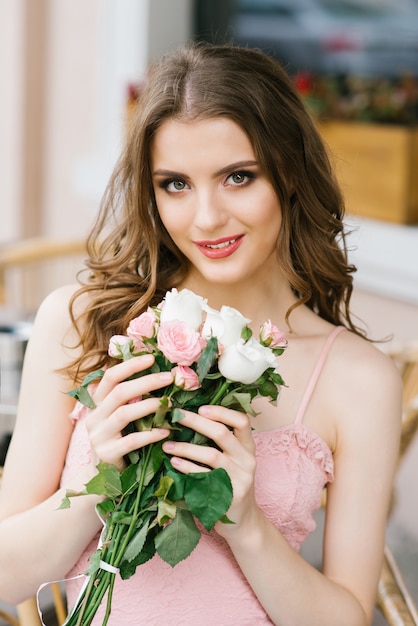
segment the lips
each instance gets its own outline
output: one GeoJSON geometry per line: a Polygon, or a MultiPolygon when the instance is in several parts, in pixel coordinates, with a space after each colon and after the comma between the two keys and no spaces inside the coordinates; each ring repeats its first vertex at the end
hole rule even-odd
{"type": "Polygon", "coordinates": [[[237,235],[237,236],[221,238],[216,240],[207,240],[194,242],[199,249],[206,257],[214,259],[224,258],[229,256],[237,250],[243,241],[243,235],[237,235]]]}

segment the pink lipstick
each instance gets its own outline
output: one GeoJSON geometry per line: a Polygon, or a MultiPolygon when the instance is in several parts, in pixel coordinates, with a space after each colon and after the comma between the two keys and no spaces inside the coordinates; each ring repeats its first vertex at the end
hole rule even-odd
{"type": "Polygon", "coordinates": [[[193,242],[206,257],[213,259],[219,259],[227,257],[233,254],[240,246],[243,240],[244,235],[236,235],[236,236],[220,238],[215,240],[206,240],[193,242]]]}

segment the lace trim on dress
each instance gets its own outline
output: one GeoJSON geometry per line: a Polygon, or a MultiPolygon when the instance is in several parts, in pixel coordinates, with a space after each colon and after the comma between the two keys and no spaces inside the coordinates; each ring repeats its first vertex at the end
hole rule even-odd
{"type": "Polygon", "coordinates": [[[327,477],[327,482],[332,482],[334,475],[334,461],[332,452],[326,442],[314,431],[310,429],[303,423],[293,423],[273,430],[258,432],[253,435],[257,445],[257,452],[262,456],[270,453],[274,450],[284,452],[289,449],[292,445],[296,444],[298,448],[304,451],[307,457],[316,463],[325,473],[327,477]]]}

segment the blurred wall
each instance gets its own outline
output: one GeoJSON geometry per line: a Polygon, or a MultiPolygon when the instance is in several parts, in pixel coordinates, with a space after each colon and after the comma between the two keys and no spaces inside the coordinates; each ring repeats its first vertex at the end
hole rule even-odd
{"type": "Polygon", "coordinates": [[[19,226],[19,217],[17,209],[20,200],[19,195],[19,176],[22,146],[22,127],[20,123],[22,117],[23,95],[22,91],[23,85],[22,71],[23,61],[23,4],[23,0],[3,0],[0,10],[0,130],[0,239],[5,240],[16,237],[19,226]]]}
{"type": "Polygon", "coordinates": [[[84,236],[96,212],[106,184],[121,147],[125,130],[124,118],[128,84],[139,82],[145,74],[150,60],[190,37],[192,16],[191,0],[124,0],[120,3],[109,0],[3,0],[0,4],[0,76],[2,97],[0,101],[0,243],[33,235],[84,236]]]}

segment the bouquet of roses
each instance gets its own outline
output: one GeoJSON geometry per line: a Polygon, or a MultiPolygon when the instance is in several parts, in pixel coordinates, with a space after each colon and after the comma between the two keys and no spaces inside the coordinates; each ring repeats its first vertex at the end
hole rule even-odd
{"type": "MultiPolygon", "coordinates": [[[[183,410],[196,412],[203,404],[217,404],[255,415],[251,402],[256,396],[264,396],[276,402],[283,381],[276,369],[276,358],[286,347],[286,337],[268,320],[262,326],[257,340],[248,326],[250,321],[233,308],[223,306],[219,312],[207,306],[207,301],[188,290],[168,292],[160,305],[149,309],[130,322],[126,335],[115,335],[110,339],[109,356],[124,360],[150,352],[156,357],[152,367],[135,375],[142,376],[150,372],[171,371],[174,377],[172,384],[152,394],[160,397],[160,406],[156,413],[136,421],[131,427],[140,430],[162,427],[170,429],[170,438],[202,445],[214,445],[212,441],[182,425],[183,410]]],[[[172,567],[188,556],[199,542],[200,532],[195,522],[196,518],[209,532],[218,521],[230,523],[226,515],[232,500],[232,487],[228,474],[221,468],[185,475],[175,470],[158,442],[146,446],[130,454],[126,469],[121,474],[115,466],[100,462],[97,467],[98,473],[86,484],[83,492],[68,491],[61,507],[70,507],[70,498],[85,494],[101,494],[105,499],[96,507],[104,525],[97,551],[91,556],[85,584],[78,600],[66,620],[65,626],[90,625],[107,591],[106,612],[103,625],[107,624],[110,613],[115,576],[119,573],[123,580],[135,574],[136,568],[157,554],[172,567]]],[[[103,376],[103,370],[97,370],[86,377],[81,386],[68,393],[90,408],[96,407],[88,389],[89,385],[103,376]]]]}

